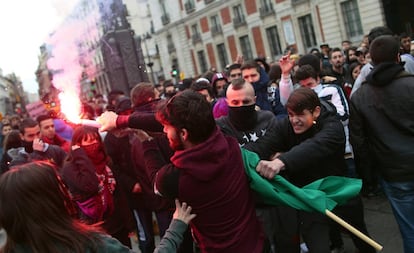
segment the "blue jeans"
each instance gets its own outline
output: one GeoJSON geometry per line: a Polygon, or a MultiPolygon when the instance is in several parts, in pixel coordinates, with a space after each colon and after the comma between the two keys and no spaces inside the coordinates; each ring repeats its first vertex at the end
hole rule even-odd
{"type": "Polygon", "coordinates": [[[405,253],[414,253],[414,181],[400,182],[388,182],[384,180],[380,180],[383,187],[383,190],[387,197],[390,203],[396,220],[399,226],[400,231],[402,235],[404,250],[405,253]]]}

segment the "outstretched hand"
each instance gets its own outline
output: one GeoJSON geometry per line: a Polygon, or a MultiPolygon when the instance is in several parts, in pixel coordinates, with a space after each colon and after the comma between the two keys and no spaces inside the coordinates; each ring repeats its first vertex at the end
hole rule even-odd
{"type": "Polygon", "coordinates": [[[291,71],[295,65],[295,60],[291,59],[290,56],[290,52],[287,53],[287,54],[282,57],[279,61],[280,69],[281,67],[282,74],[286,75],[290,74],[291,71]]]}
{"type": "Polygon", "coordinates": [[[192,210],[191,206],[187,206],[187,203],[185,202],[184,201],[181,205],[178,199],[175,199],[176,210],[175,211],[172,218],[180,220],[187,224],[194,218],[196,217],[196,214],[191,214],[191,210],[192,210]]]}
{"type": "Polygon", "coordinates": [[[115,128],[116,128],[116,122],[118,115],[114,112],[110,111],[106,111],[97,118],[96,120],[101,126],[99,130],[99,131],[103,132],[104,131],[109,131],[115,128]]]}

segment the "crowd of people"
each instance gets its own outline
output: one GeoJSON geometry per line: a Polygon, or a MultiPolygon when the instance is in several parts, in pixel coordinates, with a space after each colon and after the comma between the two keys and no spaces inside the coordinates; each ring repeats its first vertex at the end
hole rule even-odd
{"type": "MultiPolygon", "coordinates": [[[[248,60],[239,57],[222,72],[210,71],[199,77],[185,79],[176,85],[170,80],[162,84],[138,83],[129,94],[113,90],[105,100],[103,96],[96,96],[96,103],[83,105],[82,117],[97,120],[102,128],[70,124],[52,114],[42,115],[36,118],[12,116],[2,119],[1,130],[0,227],[6,236],[3,252],[131,252],[131,233],[136,232],[140,252],[194,252],[299,253],[305,247],[310,252],[326,253],[343,252],[342,229],[322,213],[299,210],[279,203],[266,204],[250,189],[241,149],[255,152],[261,159],[255,170],[267,180],[280,175],[299,188],[328,176],[360,178],[363,183],[361,193],[333,210],[361,232],[369,234],[364,219],[362,197],[372,197],[382,192],[388,197],[402,236],[405,253],[414,252],[414,167],[414,57],[410,51],[410,37],[404,33],[396,37],[387,27],[375,27],[356,48],[350,41],[343,41],[341,47],[330,48],[326,43],[306,54],[297,56],[291,49],[277,62],[268,64],[264,58],[248,60]],[[162,238],[158,246],[154,240],[156,233],[162,238]]],[[[374,247],[351,233],[352,241],[359,252],[375,252],[374,247]]]]}

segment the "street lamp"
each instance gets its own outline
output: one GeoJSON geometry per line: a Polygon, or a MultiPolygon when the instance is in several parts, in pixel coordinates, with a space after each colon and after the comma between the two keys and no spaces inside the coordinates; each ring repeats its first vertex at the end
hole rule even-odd
{"type": "Polygon", "coordinates": [[[149,53],[146,41],[147,39],[151,39],[152,38],[150,34],[147,31],[147,33],[142,35],[142,41],[144,42],[144,46],[146,51],[147,59],[148,57],[148,62],[146,64],[150,69],[152,81],[153,84],[155,84],[156,80],[154,75],[153,68],[152,68],[154,64],[151,60],[151,57],[149,53]]]}

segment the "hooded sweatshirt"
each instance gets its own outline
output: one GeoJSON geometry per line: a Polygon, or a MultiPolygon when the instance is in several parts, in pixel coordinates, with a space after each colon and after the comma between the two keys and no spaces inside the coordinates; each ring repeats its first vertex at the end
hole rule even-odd
{"type": "Polygon", "coordinates": [[[256,98],[256,103],[261,109],[262,110],[267,110],[272,111],[272,108],[270,103],[268,99],[268,92],[267,87],[268,89],[268,84],[270,80],[267,74],[263,68],[260,68],[260,77],[259,81],[252,83],[255,92],[256,98]]]}
{"type": "MultiPolygon", "coordinates": [[[[261,228],[254,211],[254,204],[245,173],[239,145],[233,137],[225,137],[217,128],[209,138],[202,143],[188,149],[176,151],[171,160],[172,164],[168,164],[160,169],[155,179],[155,188],[162,194],[171,197],[175,197],[191,206],[193,211],[197,216],[190,225],[193,231],[194,236],[202,252],[231,252],[248,253],[261,252],[264,237],[261,228]]],[[[154,154],[156,147],[151,140],[143,143],[147,166],[151,159],[157,164],[157,158],[154,154]]]]}
{"type": "Polygon", "coordinates": [[[397,63],[387,62],[376,65],[367,78],[367,83],[361,86],[351,98],[350,109],[350,139],[355,151],[361,158],[366,160],[370,159],[374,164],[374,168],[378,169],[381,175],[385,180],[393,182],[402,182],[414,179],[414,97],[414,76],[404,72],[404,68],[397,63]]]}

